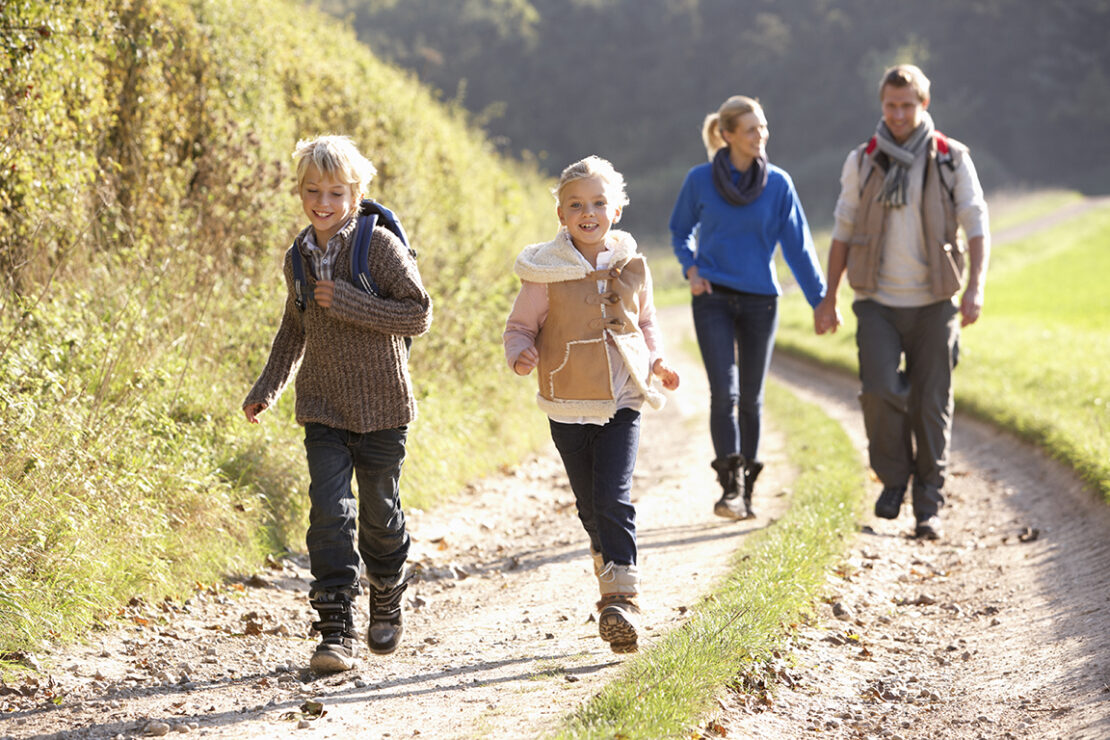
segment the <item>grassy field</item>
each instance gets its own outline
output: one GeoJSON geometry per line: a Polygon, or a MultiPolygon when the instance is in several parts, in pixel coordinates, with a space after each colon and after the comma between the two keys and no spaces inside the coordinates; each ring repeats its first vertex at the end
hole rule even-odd
{"type": "MultiPolygon", "coordinates": [[[[1104,282],[1110,271],[1110,208],[1099,208],[1022,239],[994,245],[982,319],[962,332],[960,362],[955,381],[957,408],[998,424],[1041,446],[1074,468],[1110,503],[1110,352],[1110,293],[1104,282]]],[[[778,347],[856,373],[855,321],[851,311],[851,291],[843,286],[840,303],[846,322],[834,336],[814,336],[811,311],[796,292],[783,299],[778,347]]],[[[1042,202],[1027,196],[1018,210],[1035,218],[1076,199],[1053,192],[1042,202]]],[[[1007,215],[1009,226],[1022,223],[1007,215]]]]}
{"type": "Polygon", "coordinates": [[[558,738],[625,738],[698,737],[688,729],[712,706],[713,697],[726,686],[750,680],[757,683],[775,650],[782,647],[791,624],[807,611],[824,583],[828,569],[841,559],[861,515],[865,477],[857,454],[843,430],[815,405],[802,402],[773,381],[767,388],[767,414],[787,439],[789,463],[798,471],[789,512],[771,526],[752,535],[734,557],[733,571],[720,588],[696,607],[694,615],[684,628],[667,633],[652,649],[627,662],[623,674],[567,720],[558,738]]]}

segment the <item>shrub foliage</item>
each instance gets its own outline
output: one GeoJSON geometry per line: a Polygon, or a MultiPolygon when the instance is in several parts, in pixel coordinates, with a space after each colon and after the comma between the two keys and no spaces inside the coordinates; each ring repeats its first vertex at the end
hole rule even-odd
{"type": "Polygon", "coordinates": [[[526,384],[509,382],[497,339],[516,284],[509,268],[516,249],[553,229],[550,198],[536,170],[498,157],[460,109],[439,100],[410,76],[379,61],[340,24],[285,0],[0,0],[0,275],[0,425],[0,651],[19,649],[46,635],[68,636],[132,596],[160,598],[180,593],[189,583],[252,567],[265,550],[299,545],[306,484],[289,394],[259,427],[247,427],[238,405],[266,357],[284,298],[279,259],[303,219],[293,192],[290,153],[297,138],[328,132],[350,134],[380,169],[371,193],[402,215],[436,308],[433,333],[414,344],[412,368],[421,397],[421,416],[414,428],[405,492],[409,505],[423,505],[514,454],[535,439],[526,384]]]}

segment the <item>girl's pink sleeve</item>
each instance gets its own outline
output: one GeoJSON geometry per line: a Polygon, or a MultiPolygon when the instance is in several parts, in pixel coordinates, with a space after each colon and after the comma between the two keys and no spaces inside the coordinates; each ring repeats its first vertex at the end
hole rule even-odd
{"type": "Polygon", "coordinates": [[[654,366],[655,360],[663,356],[664,352],[662,336],[656,323],[656,309],[654,305],[652,280],[650,271],[645,264],[645,281],[640,293],[639,327],[650,351],[650,366],[654,366]]]}
{"type": "Polygon", "coordinates": [[[535,345],[535,339],[546,318],[549,306],[546,285],[542,283],[522,281],[522,286],[515,300],[503,334],[503,342],[509,367],[513,367],[521,352],[535,345]]]}

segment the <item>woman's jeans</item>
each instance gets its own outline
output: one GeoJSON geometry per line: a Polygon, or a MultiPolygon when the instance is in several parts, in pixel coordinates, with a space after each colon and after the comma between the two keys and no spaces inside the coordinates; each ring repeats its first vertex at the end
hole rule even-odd
{"type": "Polygon", "coordinates": [[[631,483],[637,455],[640,425],[640,411],[625,408],[618,410],[613,418],[604,425],[563,423],[550,420],[552,438],[563,461],[576,501],[578,514],[594,551],[601,553],[606,563],[636,565],[635,509],[631,501],[631,483]]]}
{"type": "Polygon", "coordinates": [[[377,587],[388,587],[400,578],[410,545],[399,495],[399,480],[405,456],[407,426],[360,434],[315,423],[305,423],[305,445],[310,477],[309,493],[311,505],[306,539],[313,579],[312,592],[359,591],[359,555],[365,565],[369,580],[377,587]],[[351,486],[352,472],[358,483],[358,498],[356,502],[351,486]],[[356,529],[358,544],[355,548],[356,529]]]}
{"type": "Polygon", "coordinates": [[[693,316],[697,339],[710,384],[710,431],[716,459],[721,459],[739,453],[747,460],[756,460],[759,445],[765,377],[769,368],[778,321],[777,296],[743,293],[714,285],[713,292],[694,296],[692,302],[693,316]]]}

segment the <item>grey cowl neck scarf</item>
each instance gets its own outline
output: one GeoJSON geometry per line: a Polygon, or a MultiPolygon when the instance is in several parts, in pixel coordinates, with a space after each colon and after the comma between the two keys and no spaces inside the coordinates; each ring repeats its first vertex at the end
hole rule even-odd
{"type": "Polygon", "coordinates": [[[767,160],[763,156],[754,158],[752,166],[742,173],[737,184],[732,181],[729,160],[730,148],[726,146],[717,150],[712,162],[713,181],[716,189],[722,197],[732,205],[747,205],[759,197],[767,183],[768,175],[767,160]]]}
{"type": "Polygon", "coordinates": [[[884,121],[880,119],[876,132],[877,148],[888,157],[884,181],[876,200],[887,208],[898,208],[907,204],[908,172],[915,158],[923,151],[935,130],[932,118],[927,111],[922,114],[922,121],[903,144],[899,145],[894,139],[884,121]]]}

